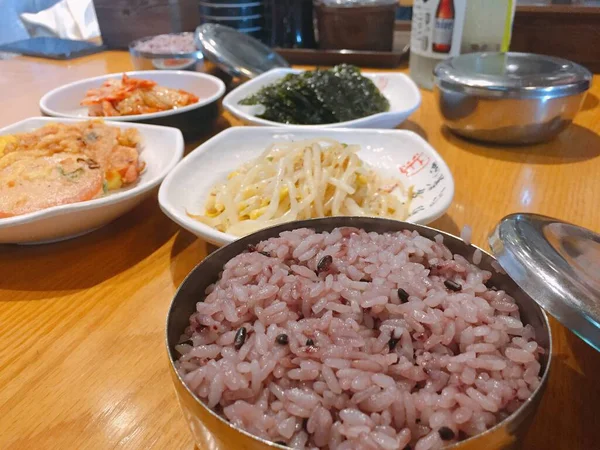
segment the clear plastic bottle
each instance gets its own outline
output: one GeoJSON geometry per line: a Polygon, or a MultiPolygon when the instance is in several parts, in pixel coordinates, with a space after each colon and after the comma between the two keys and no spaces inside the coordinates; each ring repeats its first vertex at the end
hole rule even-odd
{"type": "Polygon", "coordinates": [[[463,27],[467,0],[415,0],[413,6],[413,16],[412,20],[410,60],[409,64],[410,74],[417,84],[426,89],[433,89],[433,69],[441,60],[460,54],[463,27]]]}
{"type": "Polygon", "coordinates": [[[482,51],[508,51],[514,16],[516,0],[414,0],[411,35],[410,75],[422,88],[433,89],[433,69],[443,59],[463,53],[482,51]]]}
{"type": "Polygon", "coordinates": [[[512,26],[516,4],[516,0],[468,0],[461,42],[461,53],[481,52],[484,51],[491,52],[508,51],[511,38],[512,26]]]}

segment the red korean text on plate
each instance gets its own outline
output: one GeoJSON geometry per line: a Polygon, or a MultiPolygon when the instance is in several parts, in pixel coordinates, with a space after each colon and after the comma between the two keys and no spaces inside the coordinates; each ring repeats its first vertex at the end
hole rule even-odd
{"type": "Polygon", "coordinates": [[[422,170],[427,167],[431,160],[429,156],[424,153],[418,153],[413,155],[411,159],[399,167],[400,172],[408,177],[412,177],[422,170]]]}

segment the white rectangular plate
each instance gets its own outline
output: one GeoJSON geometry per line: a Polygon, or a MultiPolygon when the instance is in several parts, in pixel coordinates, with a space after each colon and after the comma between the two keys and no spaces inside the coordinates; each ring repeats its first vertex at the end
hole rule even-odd
{"type": "Polygon", "coordinates": [[[454,183],[452,175],[443,159],[428,143],[415,133],[403,130],[306,129],[262,127],[233,127],[222,132],[200,146],[183,159],[164,181],[159,192],[159,202],[162,209],[170,218],[189,231],[216,245],[223,245],[238,239],[234,235],[223,233],[191,218],[186,213],[203,213],[206,199],[215,183],[224,180],[228,174],[244,163],[257,157],[274,142],[320,138],[326,137],[350,144],[361,145],[359,157],[382,172],[398,177],[405,186],[414,186],[416,196],[411,203],[409,222],[426,224],[441,216],[450,205],[454,194],[454,183]]]}
{"type": "Polygon", "coordinates": [[[248,106],[240,105],[239,102],[250,95],[256,93],[260,88],[273,83],[290,73],[299,73],[303,70],[279,68],[267,72],[241,85],[228,94],[223,101],[223,106],[236,117],[248,124],[268,126],[307,128],[369,128],[390,129],[395,128],[405,120],[420,106],[421,100],[420,92],[415,83],[406,74],[393,72],[361,73],[371,79],[390,103],[389,111],[349,121],[323,125],[290,125],[267,120],[257,117],[263,106],[248,106]]]}

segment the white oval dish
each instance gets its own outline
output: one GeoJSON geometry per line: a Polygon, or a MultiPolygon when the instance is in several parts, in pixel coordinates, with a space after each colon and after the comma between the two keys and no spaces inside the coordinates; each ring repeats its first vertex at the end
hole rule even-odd
{"type": "MultiPolygon", "coordinates": [[[[104,117],[105,120],[128,122],[152,120],[178,115],[204,107],[216,102],[225,94],[225,84],[217,77],[211,75],[190,71],[168,70],[124,72],[129,76],[154,81],[159,85],[169,88],[185,90],[195,95],[200,99],[197,103],[180,108],[155,113],[113,117],[104,117]]],[[[54,117],[73,118],[88,118],[88,107],[79,105],[88,90],[100,87],[103,82],[109,79],[122,78],[123,72],[105,75],[82,80],[59,87],[45,94],[38,104],[43,114],[54,117]]]]}
{"type": "MultiPolygon", "coordinates": [[[[56,206],[31,213],[7,218],[0,218],[0,244],[19,243],[43,243],[57,241],[78,236],[107,224],[133,208],[148,196],[153,188],[157,186],[182,158],[184,149],[183,137],[180,131],[174,128],[140,124],[122,123],[118,124],[108,124],[122,129],[133,128],[138,130],[142,138],[140,159],[145,162],[146,166],[138,181],[133,186],[87,201],[56,206]]],[[[37,117],[25,120],[1,129],[0,135],[12,134],[31,131],[50,123],[76,123],[82,121],[75,119],[62,119],[37,117]]]]}
{"type": "Polygon", "coordinates": [[[454,182],[450,170],[439,154],[423,139],[414,132],[403,130],[309,129],[293,128],[286,129],[270,127],[234,127],[223,131],[194,150],[180,162],[166,178],[159,191],[159,203],[164,213],[185,229],[215,245],[224,245],[237,240],[237,236],[221,232],[188,216],[187,212],[197,214],[203,212],[206,199],[215,183],[225,180],[228,174],[244,163],[257,157],[271,144],[278,141],[311,139],[324,137],[362,146],[358,156],[382,173],[399,178],[405,186],[413,185],[417,194],[411,204],[411,214],[407,221],[426,225],[444,214],[450,205],[454,194],[454,182]]]}
{"type": "Polygon", "coordinates": [[[262,105],[252,106],[239,105],[240,101],[267,85],[271,84],[291,73],[299,73],[303,70],[284,68],[276,68],[242,84],[223,98],[223,106],[232,114],[247,124],[269,126],[304,128],[370,128],[391,129],[397,127],[420,107],[421,99],[420,91],[412,79],[403,73],[387,72],[380,72],[374,73],[362,72],[362,75],[371,79],[390,103],[390,111],[376,114],[350,121],[321,125],[292,125],[266,120],[255,116],[261,112],[262,105]]]}

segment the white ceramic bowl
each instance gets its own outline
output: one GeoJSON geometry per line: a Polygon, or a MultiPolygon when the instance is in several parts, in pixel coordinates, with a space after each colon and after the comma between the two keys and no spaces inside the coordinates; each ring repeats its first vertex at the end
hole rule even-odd
{"type": "MultiPolygon", "coordinates": [[[[93,200],[57,206],[31,213],[7,218],[0,218],[0,243],[40,243],[57,241],[77,236],[98,228],[112,221],[133,208],[149,195],[152,191],[176,165],[183,155],[184,143],[181,132],[177,129],[150,125],[122,123],[112,125],[123,129],[134,128],[139,131],[142,139],[142,147],[139,158],[147,164],[138,182],[132,186],[93,200]]],[[[76,119],[39,118],[27,119],[0,130],[0,135],[31,131],[52,122],[69,123],[82,122],[76,119]]]]}
{"type": "Polygon", "coordinates": [[[427,224],[444,214],[451,203],[454,193],[454,183],[452,175],[443,159],[428,143],[415,133],[404,130],[382,130],[324,129],[257,127],[233,127],[222,132],[200,146],[183,159],[164,181],[159,192],[159,203],[165,214],[184,228],[214,245],[224,245],[237,240],[237,236],[223,233],[188,216],[187,212],[198,214],[203,212],[206,199],[213,185],[224,180],[229,173],[244,163],[259,156],[272,142],[326,137],[350,144],[357,144],[361,146],[359,157],[382,173],[399,178],[405,186],[413,185],[417,196],[412,200],[409,222],[427,224]]]}
{"type": "MultiPolygon", "coordinates": [[[[219,116],[219,106],[218,102],[225,92],[225,84],[217,77],[210,75],[191,71],[173,70],[126,71],[127,76],[155,81],[159,85],[170,88],[182,89],[196,95],[200,100],[196,103],[180,108],[155,113],[113,117],[104,117],[105,120],[124,122],[139,122],[176,127],[190,135],[200,128],[204,129],[219,116]]],[[[100,87],[105,80],[112,79],[121,79],[123,72],[106,75],[86,79],[68,84],[57,88],[44,95],[39,102],[39,106],[42,113],[47,116],[67,118],[88,118],[88,107],[79,105],[88,90],[100,87]]]]}
{"type": "Polygon", "coordinates": [[[421,96],[416,84],[406,75],[402,73],[386,72],[373,73],[363,72],[361,73],[372,80],[391,104],[389,111],[349,121],[323,125],[291,125],[262,119],[256,116],[264,109],[261,105],[251,106],[239,105],[240,101],[267,85],[271,84],[290,73],[299,73],[303,70],[284,68],[278,68],[267,72],[242,84],[227,95],[223,101],[223,106],[236,117],[248,124],[268,126],[303,128],[370,128],[391,129],[396,127],[409,117],[420,106],[421,96]]]}

